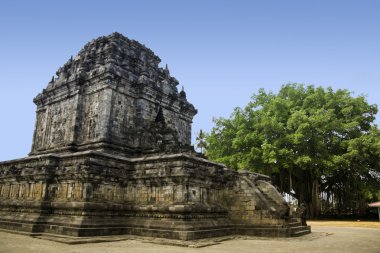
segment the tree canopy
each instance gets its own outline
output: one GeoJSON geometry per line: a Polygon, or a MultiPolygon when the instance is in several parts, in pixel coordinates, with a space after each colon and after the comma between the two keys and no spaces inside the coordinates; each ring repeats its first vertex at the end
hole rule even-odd
{"type": "Polygon", "coordinates": [[[317,87],[298,84],[288,84],[283,86],[277,94],[260,89],[258,93],[253,95],[251,100],[245,108],[235,108],[229,119],[221,118],[214,120],[215,126],[207,137],[207,156],[211,159],[225,164],[233,169],[246,169],[270,175],[274,181],[283,191],[293,195],[302,202],[308,204],[309,214],[313,217],[318,215],[321,209],[337,209],[340,213],[356,210],[369,199],[376,200],[380,194],[380,132],[374,121],[378,110],[377,105],[369,105],[364,95],[354,97],[348,90],[317,87]]]}

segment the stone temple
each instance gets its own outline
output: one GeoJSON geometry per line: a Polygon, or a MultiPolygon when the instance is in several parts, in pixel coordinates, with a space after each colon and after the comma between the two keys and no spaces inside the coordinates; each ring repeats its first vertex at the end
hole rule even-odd
{"type": "Polygon", "coordinates": [[[126,234],[187,240],[235,234],[241,235],[294,236],[309,233],[311,228],[301,224],[301,219],[289,216],[289,207],[267,176],[245,171],[235,171],[208,160],[194,151],[191,145],[191,122],[197,111],[187,99],[184,90],[178,91],[178,81],[170,75],[168,68],[159,68],[160,58],[145,46],[118,33],[98,38],[88,43],[76,57],[70,59],[58,70],[45,89],[33,99],[37,107],[36,120],[32,149],[28,157],[0,163],[0,228],[35,233],[57,234],[75,237],[126,234]]]}

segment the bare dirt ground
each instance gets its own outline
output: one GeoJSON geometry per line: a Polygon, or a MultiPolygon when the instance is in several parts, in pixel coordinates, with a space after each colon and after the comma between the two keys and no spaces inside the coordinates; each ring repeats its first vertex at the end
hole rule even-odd
{"type": "Polygon", "coordinates": [[[242,253],[249,252],[253,253],[270,252],[299,252],[324,253],[328,252],[361,253],[380,253],[380,228],[376,222],[371,223],[363,222],[317,222],[313,221],[308,223],[312,226],[312,233],[298,238],[273,238],[243,237],[221,242],[218,244],[201,248],[184,247],[155,244],[148,241],[136,240],[126,240],[114,242],[94,243],[70,245],[62,243],[39,239],[28,236],[4,232],[0,232],[0,253],[50,253],[54,252],[77,253],[120,253],[131,252],[135,253],[139,252],[162,253],[182,252],[212,253],[235,252],[242,253]]]}
{"type": "Polygon", "coordinates": [[[380,222],[368,221],[363,221],[359,220],[355,221],[330,221],[326,220],[328,221],[308,221],[308,225],[312,226],[326,226],[345,227],[353,227],[372,228],[380,228],[380,222]]]}

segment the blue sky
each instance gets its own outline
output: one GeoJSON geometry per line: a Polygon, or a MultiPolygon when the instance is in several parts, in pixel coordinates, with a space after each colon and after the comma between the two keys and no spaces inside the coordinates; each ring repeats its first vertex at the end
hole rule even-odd
{"type": "Polygon", "coordinates": [[[97,37],[117,31],[132,39],[138,40],[154,51],[162,60],[161,67],[168,63],[171,74],[185,87],[189,101],[193,103],[199,112],[194,119],[193,134],[201,129],[208,131],[213,127],[212,117],[228,117],[235,107],[246,105],[252,94],[262,88],[276,92],[284,83],[295,82],[319,86],[348,89],[356,95],[367,94],[369,103],[380,103],[380,1],[280,1],[208,0],[198,1],[110,1],[32,1],[2,0],[0,4],[0,150],[0,161],[26,156],[30,150],[35,120],[35,107],[32,100],[47,84],[56,70],[89,41],[97,37]]]}

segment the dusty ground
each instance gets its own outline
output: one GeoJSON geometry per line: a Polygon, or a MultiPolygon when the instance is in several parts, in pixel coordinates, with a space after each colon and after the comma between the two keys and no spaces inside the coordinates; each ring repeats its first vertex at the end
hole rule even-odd
{"type": "Polygon", "coordinates": [[[326,226],[345,227],[353,227],[372,228],[380,228],[380,222],[368,221],[364,221],[359,220],[355,221],[308,221],[308,225],[313,226],[311,227],[318,226],[326,226]]]}
{"type": "Polygon", "coordinates": [[[219,244],[202,248],[197,248],[173,246],[155,244],[143,242],[139,240],[129,240],[114,242],[98,243],[71,245],[50,241],[34,238],[22,235],[0,232],[0,253],[49,253],[54,252],[77,253],[99,253],[152,252],[150,253],[193,252],[201,253],[206,252],[212,253],[235,252],[241,253],[250,252],[254,253],[267,252],[321,252],[368,253],[380,253],[380,230],[376,223],[372,224],[361,223],[361,225],[372,226],[377,228],[359,227],[355,227],[350,223],[316,222],[309,222],[312,227],[312,233],[303,237],[295,238],[239,238],[232,240],[222,242],[219,244]]]}

